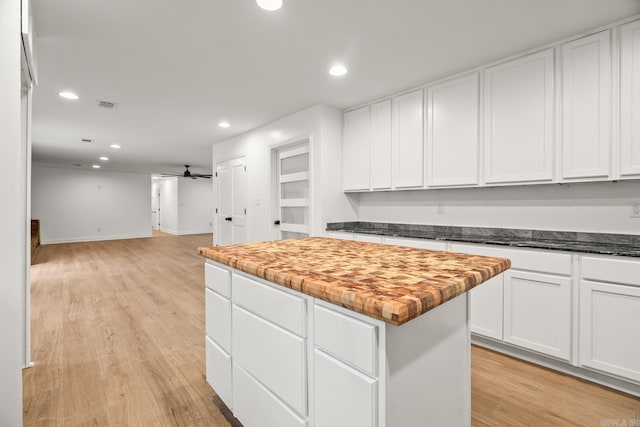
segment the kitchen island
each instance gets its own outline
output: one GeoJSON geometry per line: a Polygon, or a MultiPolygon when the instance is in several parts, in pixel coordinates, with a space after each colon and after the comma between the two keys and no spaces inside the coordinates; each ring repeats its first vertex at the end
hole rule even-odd
{"type": "Polygon", "coordinates": [[[470,339],[467,310],[467,291],[510,267],[508,259],[324,238],[303,239],[202,248],[197,251],[205,257],[207,380],[219,396],[245,426],[364,426],[447,425],[464,426],[470,424],[470,339]]]}

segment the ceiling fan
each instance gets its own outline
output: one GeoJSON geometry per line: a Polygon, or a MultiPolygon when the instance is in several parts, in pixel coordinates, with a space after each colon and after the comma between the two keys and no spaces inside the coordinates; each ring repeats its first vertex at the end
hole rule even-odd
{"type": "Polygon", "coordinates": [[[162,174],[163,177],[167,177],[174,176],[188,178],[194,179],[203,178],[209,179],[213,176],[211,174],[207,174],[193,173],[189,170],[190,165],[184,165],[185,167],[185,171],[181,174],[172,174],[170,173],[162,174]]]}

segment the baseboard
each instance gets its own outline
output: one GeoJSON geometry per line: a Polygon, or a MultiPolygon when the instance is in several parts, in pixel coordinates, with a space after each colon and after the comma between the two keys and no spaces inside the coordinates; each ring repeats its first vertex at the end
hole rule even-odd
{"type": "Polygon", "coordinates": [[[122,235],[108,236],[92,236],[73,238],[51,239],[41,240],[41,245],[52,244],[68,243],[89,242],[96,241],[119,240],[127,239],[144,238],[148,238],[153,236],[151,232],[143,234],[122,235]]]}
{"type": "Polygon", "coordinates": [[[164,228],[161,227],[159,230],[160,232],[174,235],[178,235],[178,231],[177,230],[164,228]]]}
{"type": "Polygon", "coordinates": [[[213,233],[213,229],[199,230],[188,230],[188,231],[169,229],[162,229],[162,227],[159,231],[170,234],[175,235],[183,235],[204,234],[209,234],[213,233]]]}
{"type": "Polygon", "coordinates": [[[471,336],[471,342],[476,345],[523,360],[585,380],[638,397],[640,397],[640,385],[621,379],[584,368],[565,362],[501,342],[473,334],[471,336]]]}

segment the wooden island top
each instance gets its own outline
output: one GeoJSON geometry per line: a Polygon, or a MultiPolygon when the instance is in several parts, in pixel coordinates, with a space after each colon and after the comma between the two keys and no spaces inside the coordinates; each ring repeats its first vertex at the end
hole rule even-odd
{"type": "Polygon", "coordinates": [[[266,280],[386,322],[395,325],[401,325],[466,292],[481,283],[507,270],[511,264],[508,259],[373,243],[318,237],[199,248],[198,253],[204,257],[266,280]]]}

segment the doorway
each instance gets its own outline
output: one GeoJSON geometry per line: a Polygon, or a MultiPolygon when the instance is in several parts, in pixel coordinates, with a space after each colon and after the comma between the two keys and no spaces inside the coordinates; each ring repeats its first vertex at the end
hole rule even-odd
{"type": "Polygon", "coordinates": [[[247,198],[246,189],[247,185],[246,170],[246,161],[244,157],[234,159],[216,164],[216,174],[215,172],[217,195],[216,224],[216,233],[214,233],[214,241],[216,245],[223,245],[241,243],[246,243],[246,212],[247,198]]]}
{"type": "Polygon", "coordinates": [[[309,237],[310,231],[310,181],[309,140],[288,146],[274,149],[274,153],[272,157],[275,162],[274,175],[275,193],[275,210],[274,214],[275,240],[309,237]]]}
{"type": "Polygon", "coordinates": [[[159,186],[157,182],[152,182],[151,199],[151,218],[152,230],[160,230],[160,190],[159,186]]]}

